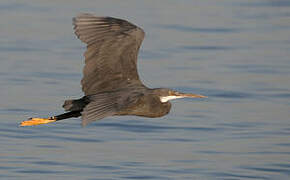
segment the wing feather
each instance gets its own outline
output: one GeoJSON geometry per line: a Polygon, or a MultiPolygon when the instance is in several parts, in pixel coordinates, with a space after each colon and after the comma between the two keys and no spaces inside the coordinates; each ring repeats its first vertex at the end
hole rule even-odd
{"type": "Polygon", "coordinates": [[[101,94],[96,94],[91,96],[87,96],[90,102],[83,110],[82,113],[82,125],[85,126],[89,123],[93,121],[99,120],[105,117],[110,116],[111,116],[117,113],[118,109],[117,101],[117,97],[115,94],[107,93],[103,93],[101,94]]]}
{"type": "Polygon", "coordinates": [[[120,90],[122,91],[118,91],[104,92],[92,95],[86,96],[87,101],[89,102],[84,108],[82,112],[82,125],[84,126],[93,121],[99,120],[106,117],[116,115],[120,115],[120,113],[129,109],[136,104],[141,97],[145,95],[144,94],[138,90],[132,91],[124,90],[120,90]]]}
{"type": "Polygon", "coordinates": [[[104,91],[110,91],[115,90],[132,82],[143,85],[139,79],[137,68],[137,60],[138,52],[145,35],[144,31],[140,28],[124,20],[110,17],[97,17],[90,14],[81,14],[73,19],[75,33],[80,40],[87,44],[87,49],[84,54],[85,58],[85,66],[83,70],[83,77],[81,82],[83,92],[87,95],[95,94],[104,91]]]}

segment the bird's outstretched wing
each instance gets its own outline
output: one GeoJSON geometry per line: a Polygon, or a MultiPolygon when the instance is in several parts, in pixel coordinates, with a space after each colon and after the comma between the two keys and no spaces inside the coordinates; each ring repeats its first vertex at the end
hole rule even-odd
{"type": "Polygon", "coordinates": [[[94,94],[105,91],[112,91],[126,86],[129,84],[136,84],[143,85],[139,79],[137,68],[137,60],[138,52],[145,35],[144,31],[142,29],[127,21],[110,17],[97,17],[90,14],[81,14],[73,19],[75,33],[80,40],[87,44],[87,49],[84,54],[85,58],[85,66],[83,70],[83,77],[81,82],[82,86],[82,89],[86,95],[94,94]]]}
{"type": "Polygon", "coordinates": [[[121,111],[128,108],[133,105],[137,103],[139,98],[140,98],[144,95],[142,92],[134,91],[117,91],[115,92],[107,92],[90,95],[85,97],[89,102],[85,107],[82,112],[82,125],[85,126],[89,123],[93,121],[99,120],[103,118],[108,116],[112,116],[117,114],[121,111]]]}

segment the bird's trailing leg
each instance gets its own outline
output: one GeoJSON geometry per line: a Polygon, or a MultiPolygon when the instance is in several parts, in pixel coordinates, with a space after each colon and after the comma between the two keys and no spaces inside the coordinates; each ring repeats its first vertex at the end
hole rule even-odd
{"type": "Polygon", "coordinates": [[[55,116],[54,116],[47,118],[29,118],[28,120],[21,122],[20,126],[22,127],[23,126],[32,126],[37,125],[50,123],[61,120],[73,117],[77,117],[81,116],[81,112],[79,111],[73,111],[69,112],[55,116]]]}

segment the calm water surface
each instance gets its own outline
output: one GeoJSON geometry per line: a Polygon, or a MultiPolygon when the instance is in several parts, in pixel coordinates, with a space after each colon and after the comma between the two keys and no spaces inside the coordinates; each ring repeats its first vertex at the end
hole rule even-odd
{"type": "Polygon", "coordinates": [[[225,0],[217,1],[209,0],[191,1],[187,0],[175,1],[137,1],[133,0],[117,1],[67,1],[1,0],[0,5],[0,90],[0,179],[38,179],[84,179],[88,180],[99,179],[289,179],[290,175],[290,15],[290,4],[288,0],[225,0]],[[187,92],[200,93],[210,97],[205,100],[182,99],[174,101],[171,113],[166,117],[154,119],[135,117],[110,117],[81,129],[79,118],[36,127],[19,128],[18,123],[32,116],[44,117],[64,112],[61,108],[64,99],[81,97],[82,93],[79,82],[82,76],[84,44],[77,40],[72,29],[71,18],[80,12],[91,12],[98,15],[124,18],[140,26],[147,32],[139,58],[138,70],[143,81],[148,87],[167,87],[187,92]]]}

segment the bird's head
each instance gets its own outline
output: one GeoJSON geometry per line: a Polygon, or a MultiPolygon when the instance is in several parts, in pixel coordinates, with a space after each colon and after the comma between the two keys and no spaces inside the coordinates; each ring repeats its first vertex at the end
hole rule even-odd
{"type": "Polygon", "coordinates": [[[169,89],[165,88],[159,88],[154,90],[156,94],[160,97],[160,101],[163,103],[168,102],[170,100],[181,98],[206,98],[206,96],[201,95],[197,94],[185,93],[183,93],[169,89]]]}

